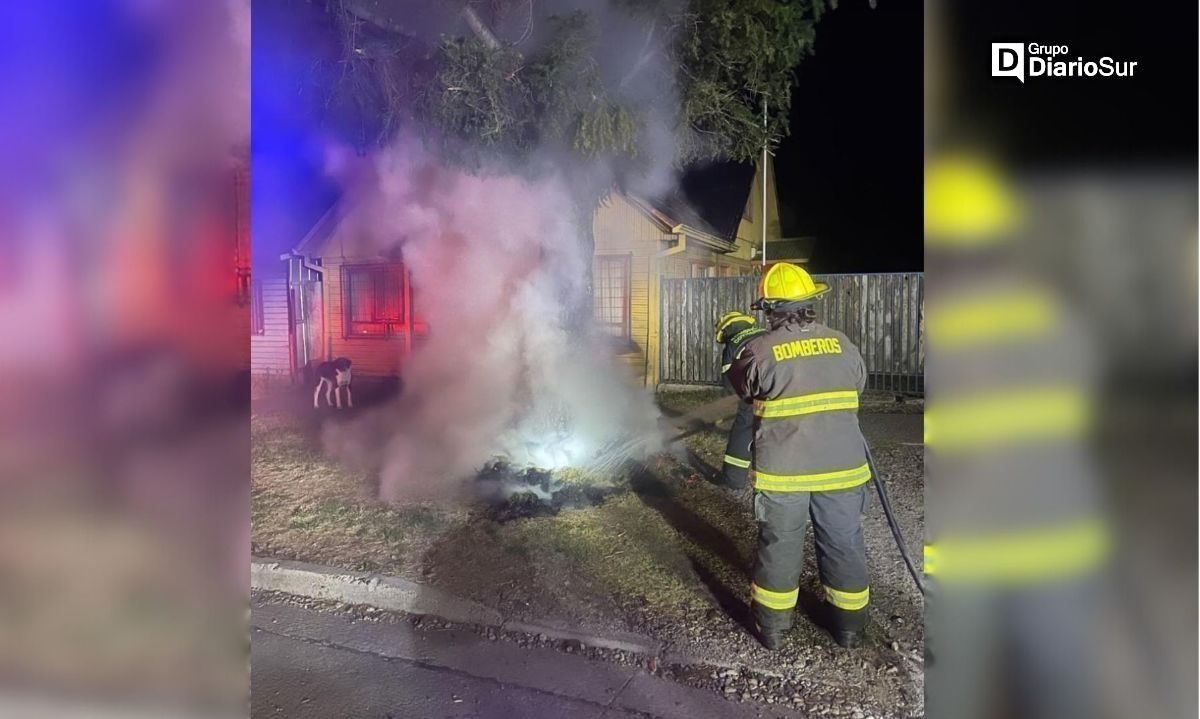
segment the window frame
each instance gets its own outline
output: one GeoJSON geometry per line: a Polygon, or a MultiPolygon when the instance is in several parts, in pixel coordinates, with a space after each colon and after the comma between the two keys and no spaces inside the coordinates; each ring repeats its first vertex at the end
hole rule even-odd
{"type": "Polygon", "coordinates": [[[394,262],[370,263],[345,264],[340,267],[340,277],[342,285],[342,339],[392,339],[407,330],[410,325],[411,310],[408,292],[408,275],[404,263],[394,262]],[[372,275],[372,320],[353,320],[355,306],[353,301],[352,278],[356,274],[372,275]],[[377,316],[377,310],[382,293],[386,293],[386,279],[389,273],[397,273],[399,279],[398,294],[399,317],[395,319],[377,316]],[[383,331],[370,333],[360,333],[353,331],[356,325],[380,325],[383,331]]]}
{"type": "MultiPolygon", "coordinates": [[[[621,269],[622,285],[621,309],[622,317],[620,325],[621,335],[612,334],[602,329],[603,336],[618,342],[630,342],[631,336],[632,253],[612,253],[593,255],[593,288],[592,299],[594,309],[599,299],[596,281],[599,268],[604,263],[619,264],[621,269]]],[[[600,328],[617,327],[617,323],[607,322],[601,322],[593,308],[593,320],[600,328]]]]}

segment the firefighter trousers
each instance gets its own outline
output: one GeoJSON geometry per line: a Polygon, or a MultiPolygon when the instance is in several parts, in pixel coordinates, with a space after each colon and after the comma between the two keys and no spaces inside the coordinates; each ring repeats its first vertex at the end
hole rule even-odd
{"type": "Polygon", "coordinates": [[[861,630],[865,625],[869,598],[868,575],[861,519],[869,495],[865,484],[850,489],[819,492],[756,492],[754,500],[755,517],[759,528],[758,553],[753,575],[752,602],[755,621],[766,631],[781,631],[791,627],[799,595],[799,581],[803,566],[803,554],[806,523],[810,515],[813,521],[816,558],[825,602],[829,605],[828,622],[830,629],[861,630]]]}
{"type": "Polygon", "coordinates": [[[723,462],[723,479],[727,487],[741,489],[747,486],[749,470],[751,463],[751,447],[754,437],[754,420],[753,403],[739,400],[738,408],[731,427],[723,462]]]}

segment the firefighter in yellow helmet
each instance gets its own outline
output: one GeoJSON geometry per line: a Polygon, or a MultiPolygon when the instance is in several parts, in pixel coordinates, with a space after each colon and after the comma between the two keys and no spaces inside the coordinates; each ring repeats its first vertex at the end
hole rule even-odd
{"type": "Polygon", "coordinates": [[[963,154],[944,158],[932,164],[925,178],[924,197],[924,226],[927,245],[939,249],[948,247],[962,249],[979,248],[1004,244],[1020,217],[1016,198],[989,163],[977,156],[963,154]]]}
{"type": "Polygon", "coordinates": [[[960,153],[931,160],[925,176],[925,234],[928,262],[938,277],[927,296],[926,320],[929,378],[926,405],[926,581],[932,592],[926,603],[928,716],[970,719],[992,714],[995,684],[1013,688],[1021,716],[1072,719],[1104,715],[1097,703],[1097,594],[1109,540],[1087,447],[1095,354],[1069,307],[1054,290],[1023,271],[1016,243],[1023,219],[1018,196],[1000,171],[980,155],[960,153]]]}
{"type": "Polygon", "coordinates": [[[859,351],[844,334],[818,323],[812,302],[830,289],[796,265],[781,263],[771,266],[763,276],[759,300],[754,305],[766,313],[770,330],[749,339],[736,355],[728,374],[736,393],[753,403],[755,430],[751,478],[755,487],[754,509],[759,528],[759,544],[751,591],[753,612],[759,639],[769,649],[779,648],[784,633],[791,625],[798,598],[806,522],[812,514],[817,562],[825,600],[823,615],[815,618],[830,631],[838,645],[849,648],[861,644],[869,598],[867,563],[860,517],[867,501],[866,484],[871,477],[857,415],[859,396],[866,384],[866,370],[859,351]]]}
{"type": "MultiPolygon", "coordinates": [[[[753,403],[744,399],[739,402],[738,409],[731,427],[723,460],[722,474],[726,487],[738,490],[745,489],[751,461],[751,446],[753,439],[753,403]]],[[[754,337],[767,331],[758,326],[754,316],[734,310],[721,316],[715,326],[715,341],[722,346],[721,374],[725,385],[732,390],[727,374],[735,357],[745,343],[754,337]]]]}

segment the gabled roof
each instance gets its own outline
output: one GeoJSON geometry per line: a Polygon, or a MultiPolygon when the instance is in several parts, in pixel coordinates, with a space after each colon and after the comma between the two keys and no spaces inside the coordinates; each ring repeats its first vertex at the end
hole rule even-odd
{"type": "Polygon", "coordinates": [[[729,243],[734,241],[757,169],[752,165],[730,162],[719,162],[686,170],[676,189],[661,198],[641,199],[640,204],[651,209],[664,224],[673,227],[681,225],[695,229],[729,243]]]}
{"type": "Polygon", "coordinates": [[[292,250],[296,254],[314,257],[318,257],[324,254],[325,245],[337,228],[346,213],[347,204],[344,197],[335,201],[292,250]]]}
{"type": "MultiPolygon", "coordinates": [[[[730,162],[718,162],[686,171],[675,189],[662,197],[651,199],[625,194],[626,198],[666,231],[683,233],[725,253],[734,250],[737,232],[756,171],[753,165],[730,162]]],[[[342,195],[320,218],[291,251],[297,254],[316,258],[328,253],[326,246],[352,205],[342,195]]]]}

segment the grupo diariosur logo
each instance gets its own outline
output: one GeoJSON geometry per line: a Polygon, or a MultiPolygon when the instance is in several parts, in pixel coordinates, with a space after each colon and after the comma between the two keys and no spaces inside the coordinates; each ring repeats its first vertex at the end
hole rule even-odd
{"type": "Polygon", "coordinates": [[[1138,60],[1118,60],[1108,56],[1091,59],[1080,56],[1070,57],[1070,48],[1064,44],[1016,43],[991,43],[991,65],[993,77],[1014,77],[1023,83],[1029,78],[1051,77],[1056,78],[1086,77],[1093,78],[1129,77],[1133,76],[1138,60]]]}

